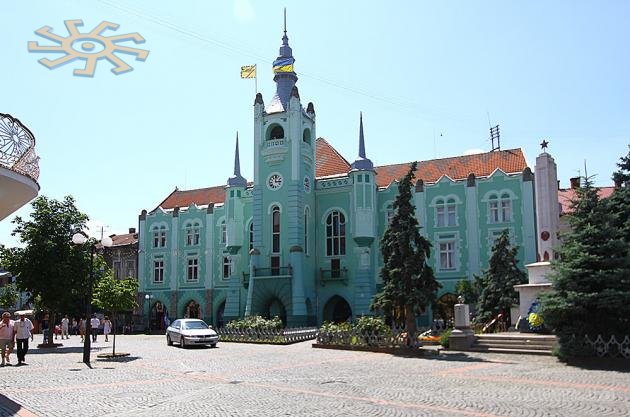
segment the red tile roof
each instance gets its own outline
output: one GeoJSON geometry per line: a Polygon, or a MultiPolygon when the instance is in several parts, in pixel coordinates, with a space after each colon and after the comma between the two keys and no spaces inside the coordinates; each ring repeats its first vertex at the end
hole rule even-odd
{"type": "MultiPolygon", "coordinates": [[[[497,167],[506,173],[520,173],[528,166],[521,149],[506,150],[446,158],[418,162],[416,173],[416,179],[421,179],[426,183],[436,182],[441,176],[447,175],[454,180],[465,179],[470,173],[474,173],[476,177],[485,177],[490,175],[497,167]]],[[[376,182],[379,187],[386,187],[393,181],[401,178],[407,173],[410,163],[374,167],[377,173],[376,182]]]]}
{"type": "Polygon", "coordinates": [[[224,185],[190,190],[181,190],[175,189],[159,206],[166,210],[167,209],[173,209],[176,207],[187,207],[194,203],[198,205],[206,205],[210,203],[223,203],[225,198],[225,192],[224,185]]]}
{"type": "MultiPolygon", "coordinates": [[[[572,188],[566,189],[558,189],[558,197],[560,205],[560,215],[571,213],[573,211],[571,207],[571,202],[576,196],[576,190],[572,188]]],[[[609,198],[613,193],[616,187],[611,186],[607,187],[598,187],[598,195],[600,199],[609,198]]]]}
{"type": "Polygon", "coordinates": [[[113,235],[110,236],[113,242],[113,246],[119,246],[130,245],[134,244],[138,242],[138,234],[136,233],[127,233],[129,234],[113,235]]]}
{"type": "Polygon", "coordinates": [[[334,175],[345,174],[350,170],[350,163],[342,156],[323,138],[318,138],[316,141],[316,177],[322,177],[334,175]]]}

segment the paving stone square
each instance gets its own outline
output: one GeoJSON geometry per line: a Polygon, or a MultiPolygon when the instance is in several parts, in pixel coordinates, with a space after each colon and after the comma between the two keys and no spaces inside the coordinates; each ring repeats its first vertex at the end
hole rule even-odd
{"type": "Polygon", "coordinates": [[[316,349],[308,342],[285,346],[227,343],[219,343],[217,348],[182,349],[176,346],[167,347],[164,336],[126,335],[117,337],[117,350],[131,353],[127,359],[119,361],[98,361],[95,354],[111,351],[111,340],[107,343],[100,337],[92,352],[92,370],[82,363],[82,345],[76,335],[55,350],[31,349],[27,357],[28,366],[0,368],[0,416],[169,416],[173,415],[228,416],[592,416],[626,416],[630,414],[630,373],[622,370],[591,370],[567,366],[550,357],[456,352],[444,353],[437,357],[411,358],[379,353],[316,349]]]}

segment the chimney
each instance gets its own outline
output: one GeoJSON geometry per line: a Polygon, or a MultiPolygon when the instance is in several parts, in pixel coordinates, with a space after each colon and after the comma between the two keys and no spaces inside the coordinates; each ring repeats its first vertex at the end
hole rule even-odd
{"type": "Polygon", "coordinates": [[[575,189],[580,188],[580,177],[573,177],[571,178],[570,179],[570,183],[571,189],[575,189]]]}
{"type": "Polygon", "coordinates": [[[136,228],[129,228],[129,234],[135,234],[136,232],[136,228]]]}

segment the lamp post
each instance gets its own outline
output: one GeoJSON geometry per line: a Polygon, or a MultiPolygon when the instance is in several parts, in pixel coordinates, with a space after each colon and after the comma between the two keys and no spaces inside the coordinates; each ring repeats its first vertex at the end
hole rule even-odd
{"type": "MultiPolygon", "coordinates": [[[[93,262],[94,256],[96,252],[96,247],[97,241],[93,239],[89,239],[84,234],[79,232],[73,235],[72,242],[77,245],[89,245],[90,260],[88,286],[87,287],[86,317],[85,324],[85,332],[83,352],[83,362],[89,366],[90,364],[91,334],[91,307],[92,299],[94,267],[93,262]]],[[[110,247],[113,243],[111,238],[105,235],[100,242],[103,247],[110,247]]]]}
{"type": "Polygon", "coordinates": [[[145,294],[145,299],[147,303],[148,306],[147,311],[147,334],[150,334],[151,329],[150,322],[150,311],[151,307],[150,304],[150,300],[154,298],[154,295],[152,294],[145,294]]]}

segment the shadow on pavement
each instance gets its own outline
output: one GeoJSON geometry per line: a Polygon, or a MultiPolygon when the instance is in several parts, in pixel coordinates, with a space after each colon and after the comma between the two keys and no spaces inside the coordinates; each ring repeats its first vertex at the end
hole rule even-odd
{"type": "Polygon", "coordinates": [[[111,362],[122,363],[131,362],[140,359],[142,359],[142,357],[136,356],[123,356],[125,357],[105,358],[97,358],[96,361],[100,363],[111,362]]]}
{"type": "MultiPolygon", "coordinates": [[[[39,348],[35,349],[29,348],[27,355],[47,354],[56,353],[62,353],[60,354],[69,353],[79,353],[83,352],[83,346],[72,346],[67,347],[61,346],[62,347],[50,348],[39,348]]],[[[93,345],[91,352],[100,351],[105,347],[94,347],[93,345]]]]}
{"type": "Polygon", "coordinates": [[[630,373],[630,359],[618,358],[583,358],[579,359],[572,359],[566,362],[566,365],[569,366],[586,370],[595,370],[614,371],[626,373],[630,373]]]}

